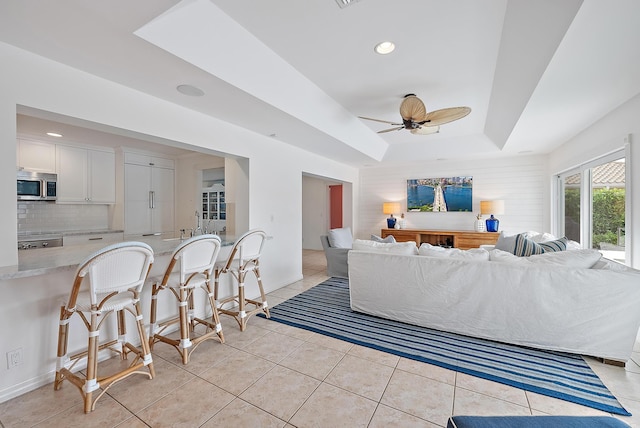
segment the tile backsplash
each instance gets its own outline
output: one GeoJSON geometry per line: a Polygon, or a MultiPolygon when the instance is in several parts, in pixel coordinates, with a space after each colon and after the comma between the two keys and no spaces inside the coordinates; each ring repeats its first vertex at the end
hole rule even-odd
{"type": "Polygon", "coordinates": [[[42,202],[18,201],[17,212],[17,217],[18,233],[37,232],[50,232],[88,230],[104,230],[109,229],[109,205],[95,204],[59,204],[48,202],[42,202]]]}

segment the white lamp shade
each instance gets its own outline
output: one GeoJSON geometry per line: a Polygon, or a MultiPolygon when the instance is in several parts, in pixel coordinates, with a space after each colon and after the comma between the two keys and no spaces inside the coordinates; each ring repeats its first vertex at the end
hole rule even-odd
{"type": "Polygon", "coordinates": [[[400,203],[396,202],[387,202],[383,203],[383,214],[395,214],[400,212],[401,208],[400,203]]]}
{"type": "Polygon", "coordinates": [[[489,214],[500,215],[504,214],[504,200],[495,200],[491,201],[480,201],[480,211],[482,215],[489,214]]]}

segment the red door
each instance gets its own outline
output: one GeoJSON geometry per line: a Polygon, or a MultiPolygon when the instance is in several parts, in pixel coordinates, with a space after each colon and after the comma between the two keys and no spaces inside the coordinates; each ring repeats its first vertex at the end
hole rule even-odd
{"type": "Polygon", "coordinates": [[[343,216],[342,207],[342,200],[343,190],[342,185],[329,185],[330,193],[330,229],[341,228],[343,225],[342,220],[343,216]]]}

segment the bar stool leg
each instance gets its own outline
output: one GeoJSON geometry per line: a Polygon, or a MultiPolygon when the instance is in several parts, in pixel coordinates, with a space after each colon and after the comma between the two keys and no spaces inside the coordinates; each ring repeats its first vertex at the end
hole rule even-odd
{"type": "Polygon", "coordinates": [[[61,371],[66,361],[67,357],[68,336],[69,324],[69,317],[66,311],[66,307],[61,305],[60,314],[59,329],[57,353],[57,366],[54,384],[54,390],[58,390],[61,388],[64,376],[61,371]]]}
{"type": "Polygon", "coordinates": [[[264,292],[263,285],[261,280],[261,276],[259,271],[259,267],[258,268],[257,264],[254,270],[254,273],[256,277],[261,297],[262,307],[262,308],[267,318],[270,318],[270,315],[267,301],[266,296],[264,292]]]}
{"type": "Polygon", "coordinates": [[[179,290],[179,311],[180,333],[180,349],[182,356],[183,364],[187,364],[189,356],[189,349],[191,346],[189,331],[188,312],[188,289],[182,285],[179,290]]]}
{"type": "Polygon", "coordinates": [[[247,317],[245,309],[245,295],[244,282],[246,273],[241,269],[238,273],[238,293],[239,309],[238,313],[240,328],[241,331],[244,331],[246,329],[247,321],[247,317]]]}
{"type": "Polygon", "coordinates": [[[210,278],[207,278],[205,285],[208,296],[209,302],[212,309],[212,321],[215,326],[215,330],[217,334],[220,339],[221,343],[224,343],[224,337],[220,320],[219,314],[217,308],[217,302],[215,298],[215,292],[212,290],[210,278]]]}
{"type": "Polygon", "coordinates": [[[135,303],[136,317],[136,323],[141,343],[142,353],[142,358],[144,365],[148,368],[150,375],[150,379],[153,379],[155,376],[155,371],[153,363],[151,354],[151,350],[148,339],[146,336],[144,325],[143,316],[141,305],[139,300],[135,303]]]}

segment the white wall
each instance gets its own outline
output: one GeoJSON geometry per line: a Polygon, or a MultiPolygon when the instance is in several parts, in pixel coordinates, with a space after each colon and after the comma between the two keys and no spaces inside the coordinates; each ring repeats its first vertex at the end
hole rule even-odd
{"type": "Polygon", "coordinates": [[[303,176],[302,181],[303,185],[302,190],[302,245],[303,249],[321,250],[322,246],[319,237],[326,234],[329,226],[328,211],[329,202],[328,185],[324,180],[315,177],[303,176]]]}
{"type": "MultiPolygon", "coordinates": [[[[367,168],[361,170],[360,181],[360,210],[358,238],[367,239],[370,234],[380,234],[380,230],[386,227],[386,216],[382,212],[382,202],[393,201],[400,202],[407,221],[407,228],[454,230],[473,230],[479,207],[480,200],[501,199],[505,201],[505,215],[496,216],[500,221],[500,230],[516,232],[523,231],[547,231],[549,227],[549,175],[547,171],[547,160],[545,156],[523,156],[506,159],[475,161],[438,161],[392,167],[367,168]],[[473,176],[473,213],[446,212],[426,213],[406,212],[406,180],[411,179],[444,177],[473,176]]],[[[397,218],[402,213],[396,213],[397,218]]]]}
{"type": "MultiPolygon", "coordinates": [[[[0,142],[0,180],[5,184],[0,187],[0,233],[8,239],[0,240],[0,266],[17,265],[15,176],[16,148],[16,105],[22,105],[158,137],[194,148],[200,147],[240,158],[237,163],[249,182],[248,208],[242,214],[250,228],[263,228],[271,238],[266,245],[261,267],[263,283],[268,292],[300,279],[302,275],[301,255],[302,251],[302,171],[351,183],[358,183],[358,170],[248,131],[196,112],[4,44],[0,42],[0,142]]],[[[9,373],[5,366],[0,365],[0,402],[8,399],[18,386],[22,392],[52,381],[55,355],[55,328],[43,331],[43,337],[30,334],[15,334],[11,332],[14,325],[28,325],[34,317],[39,317],[55,326],[57,322],[57,311],[50,302],[58,302],[66,295],[68,275],[51,275],[21,280],[0,281],[0,295],[8,297],[0,300],[0,355],[17,348],[22,348],[29,362],[9,373]],[[23,307],[22,300],[33,300],[39,288],[59,291],[46,294],[46,307],[39,303],[23,307]],[[15,313],[10,323],[6,316],[15,313]],[[26,280],[30,287],[22,287],[26,280]]],[[[225,170],[232,167],[226,161],[225,170]]]]}
{"type": "Polygon", "coordinates": [[[630,158],[626,164],[627,176],[627,194],[630,195],[631,203],[627,210],[626,221],[626,245],[631,247],[630,266],[640,269],[640,173],[637,172],[640,167],[640,106],[640,93],[620,106],[608,115],[600,119],[584,131],[568,141],[550,155],[549,171],[553,174],[561,172],[622,148],[627,141],[630,146],[630,158]]]}

